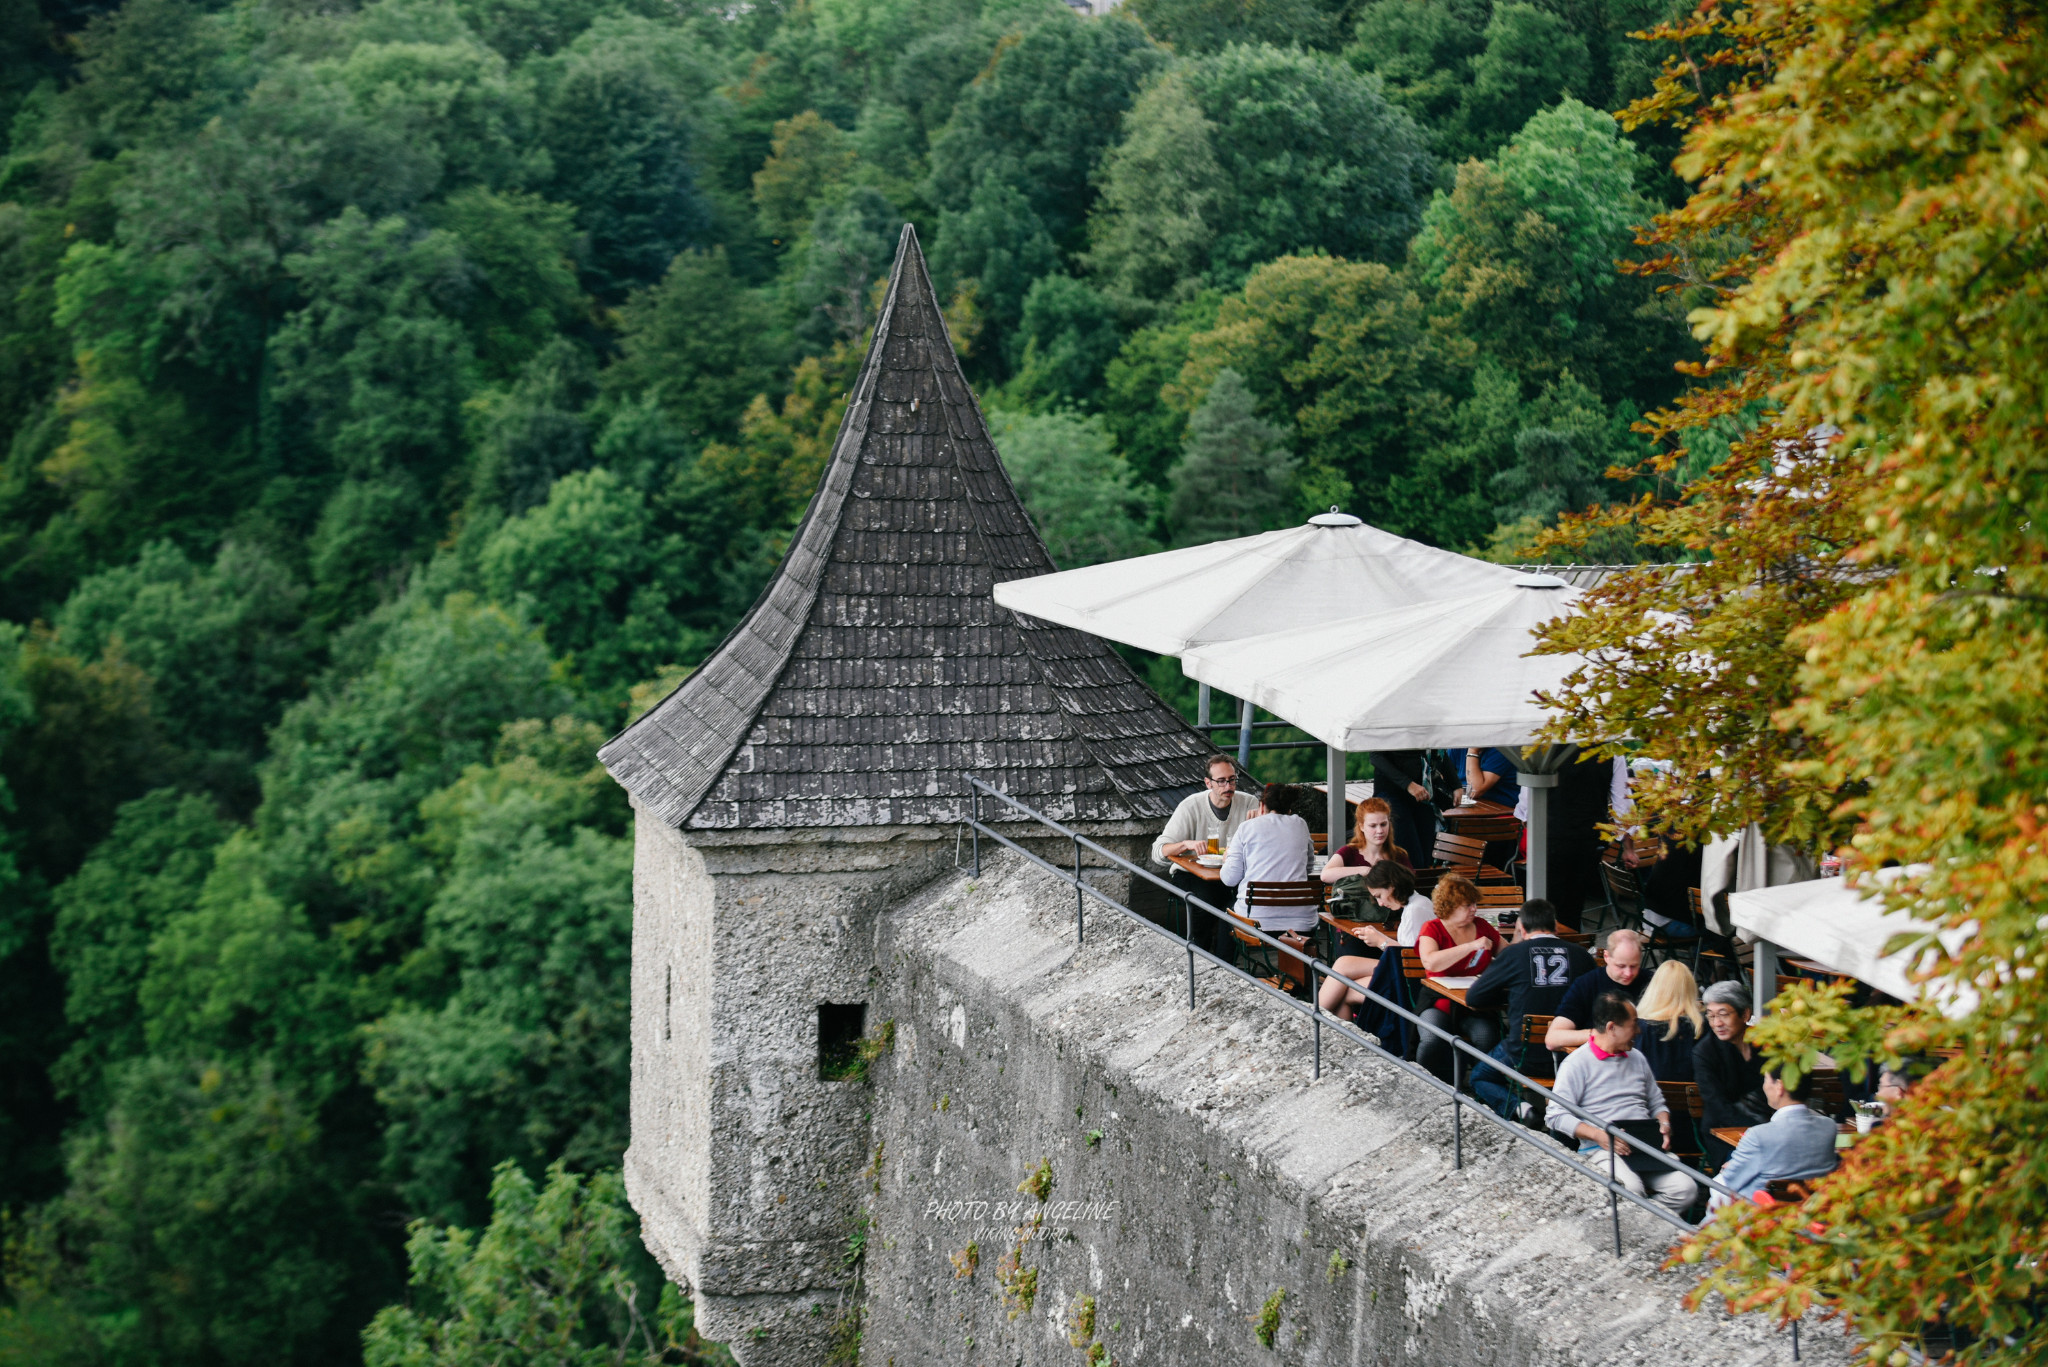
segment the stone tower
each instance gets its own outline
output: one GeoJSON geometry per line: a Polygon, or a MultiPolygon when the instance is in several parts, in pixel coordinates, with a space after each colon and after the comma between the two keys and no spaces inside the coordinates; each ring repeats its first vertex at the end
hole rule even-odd
{"type": "Polygon", "coordinates": [[[1147,841],[1179,797],[1200,785],[1205,743],[1100,640],[997,607],[994,584],[1055,569],[1005,474],[956,358],[912,228],[905,225],[880,316],[828,464],[784,562],[747,617],[683,685],[600,752],[636,809],[631,1128],[625,1179],[649,1246],[670,1277],[696,1294],[703,1333],[730,1342],[747,1363],[817,1363],[844,1290],[856,1176],[870,1159],[860,1086],[830,1079],[826,1062],[860,1036],[876,975],[875,919],[956,861],[970,770],[1037,809],[1106,839],[1147,841]]]}

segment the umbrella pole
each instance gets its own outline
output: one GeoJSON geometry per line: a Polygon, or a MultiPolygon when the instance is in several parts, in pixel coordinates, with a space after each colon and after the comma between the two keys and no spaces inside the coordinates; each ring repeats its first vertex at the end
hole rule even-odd
{"type": "Polygon", "coordinates": [[[1197,716],[1198,728],[1202,731],[1205,742],[1210,740],[1211,707],[1212,703],[1211,686],[1205,682],[1198,685],[1197,716]]]}
{"type": "MultiPolygon", "coordinates": [[[[1530,791],[1530,816],[1527,831],[1526,889],[1525,896],[1529,898],[1548,898],[1548,833],[1551,792],[1559,780],[1555,773],[1537,774],[1517,773],[1517,781],[1530,791]]],[[[1561,912],[1575,925],[1578,919],[1579,908],[1560,908],[1561,912]]]]}
{"type": "Polygon", "coordinates": [[[1347,836],[1345,821],[1346,807],[1345,790],[1346,752],[1333,747],[1328,747],[1326,764],[1328,853],[1334,855],[1347,836]]]}
{"type": "Polygon", "coordinates": [[[1253,730],[1253,704],[1248,700],[1240,700],[1240,732],[1238,750],[1238,769],[1241,774],[1248,774],[1253,730]]]}

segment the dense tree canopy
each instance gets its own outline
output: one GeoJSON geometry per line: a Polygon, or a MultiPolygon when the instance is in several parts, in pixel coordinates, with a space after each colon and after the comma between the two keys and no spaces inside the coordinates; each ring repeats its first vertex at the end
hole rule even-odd
{"type": "Polygon", "coordinates": [[[1280,525],[1335,502],[1434,544],[1521,554],[1562,515],[1615,498],[1600,470],[1646,454],[1630,423],[1680,392],[1686,298],[1614,269],[1671,190],[1668,132],[1622,131],[1604,111],[1643,93],[1663,50],[1623,35],[1667,16],[1663,1],[1141,0],[1091,19],[1054,0],[824,0],[753,7],[645,0],[354,0],[330,5],[98,0],[0,7],[0,984],[0,1206],[10,1219],[0,1355],[151,1364],[484,1361],[504,1343],[467,1316],[557,1315],[578,1353],[677,1358],[682,1307],[656,1312],[653,1268],[617,1248],[630,886],[625,806],[591,759],[598,741],[698,663],[753,602],[786,547],[835,439],[903,221],[916,225],[1004,461],[1055,558],[1076,565],[1280,525]],[[511,1272],[575,1250],[593,1270],[530,1303],[511,1272]]]}
{"type": "Polygon", "coordinates": [[[1713,285],[1691,318],[1713,361],[1712,380],[1654,419],[1661,449],[1645,473],[1668,480],[1699,445],[1713,462],[1680,490],[1582,519],[1556,536],[1569,545],[1613,530],[1704,557],[1689,575],[1615,580],[1555,641],[1595,652],[1558,701],[1579,734],[1633,735],[1676,763],[1673,777],[1646,794],[1648,815],[1683,836],[1757,822],[1772,839],[1840,852],[1857,884],[1949,933],[1914,937],[1929,994],[1967,1008],[1947,1016],[1929,1002],[1854,1008],[1842,989],[1803,987],[1783,995],[1754,1038],[1797,1072],[1826,1055],[1859,1070],[1879,1061],[1922,1075],[1894,1122],[1858,1146],[1806,1204],[1769,1210],[1737,1203],[1682,1253],[1735,1308],[1791,1315],[1817,1305],[1842,1314],[1877,1362],[1911,1362],[1933,1323],[1967,1363],[2037,1363],[2048,1346],[2040,1236],[2048,1210],[2043,901],[2048,895],[2043,829],[2044,494],[2043,271],[2048,268],[2048,168],[2042,164],[2039,84],[2048,72],[2048,30],[2028,7],[1964,0],[1901,9],[1860,0],[1769,0],[1740,10],[1707,3],[1680,31],[1691,50],[1630,117],[1668,116],[1689,125],[1681,168],[1700,188],[1654,235],[1713,285]],[[1729,442],[1730,417],[1761,414],[1729,442]]]}

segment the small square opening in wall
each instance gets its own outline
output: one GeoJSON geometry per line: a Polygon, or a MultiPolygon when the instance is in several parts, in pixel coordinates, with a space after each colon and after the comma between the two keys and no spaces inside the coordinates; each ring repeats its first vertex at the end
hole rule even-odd
{"type": "Polygon", "coordinates": [[[849,1080],[863,1073],[860,1043],[865,1031],[866,1003],[843,1004],[819,1003],[818,1008],[818,1054],[819,1076],[821,1080],[849,1080]]]}

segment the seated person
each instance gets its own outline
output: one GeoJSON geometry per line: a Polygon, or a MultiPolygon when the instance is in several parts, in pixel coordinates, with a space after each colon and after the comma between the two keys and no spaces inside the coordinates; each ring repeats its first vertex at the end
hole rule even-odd
{"type": "Polygon", "coordinates": [[[1639,982],[1643,940],[1636,932],[1618,929],[1609,934],[1604,964],[1574,981],[1559,1004],[1545,1039],[1545,1047],[1552,1052],[1563,1053],[1578,1049],[1592,1034],[1583,1024],[1590,1019],[1592,1002],[1600,994],[1610,991],[1619,992],[1633,1004],[1646,985],[1639,982]]]}
{"type": "MultiPolygon", "coordinates": [[[[1434,916],[1431,902],[1417,893],[1413,876],[1406,867],[1390,858],[1376,863],[1363,879],[1369,896],[1384,912],[1400,914],[1399,924],[1393,937],[1377,926],[1368,923],[1359,930],[1359,938],[1375,951],[1415,944],[1423,926],[1434,916]]],[[[1351,1019],[1355,1007],[1364,1000],[1360,993],[1331,978],[1322,988],[1321,1008],[1344,1019],[1351,1019]]],[[[1377,956],[1348,955],[1337,958],[1331,966],[1335,972],[1358,983],[1367,982],[1377,963],[1377,956]]]]}
{"type": "Polygon", "coordinates": [[[1693,1046],[1693,1076],[1702,1097],[1701,1142],[1706,1161],[1717,1169],[1732,1156],[1732,1147],[1710,1132],[1717,1128],[1738,1128],[1765,1123],[1771,1116],[1762,1088],[1762,1056],[1745,1038],[1750,1019],[1751,1001],[1748,989],[1739,982],[1727,981],[1711,984],[1705,991],[1703,1010],[1709,1034],[1693,1046]]]}
{"type": "Polygon", "coordinates": [[[1336,884],[1348,878],[1360,877],[1383,860],[1392,860],[1413,870],[1413,860],[1406,850],[1393,842],[1391,809],[1385,800],[1375,797],[1366,799],[1356,807],[1354,838],[1330,854],[1320,876],[1326,884],[1336,884]]]}
{"type": "MultiPolygon", "coordinates": [[[[1700,886],[1703,860],[1700,846],[1667,842],[1664,857],[1656,862],[1642,883],[1642,918],[1648,926],[1662,930],[1667,939],[1688,939],[1698,937],[1703,927],[1693,925],[1689,892],[1700,886]]],[[[1629,841],[1624,841],[1624,862],[1637,858],[1629,841]]]]}
{"type": "Polygon", "coordinates": [[[1517,770],[1514,762],[1497,749],[1470,748],[1463,752],[1461,770],[1464,782],[1457,795],[1478,802],[1491,802],[1512,809],[1517,804],[1521,791],[1516,779],[1517,770]]]}
{"type": "MultiPolygon", "coordinates": [[[[1788,1088],[1775,1067],[1763,1073],[1763,1093],[1773,1113],[1768,1123],[1750,1127],[1719,1174],[1720,1180],[1747,1198],[1764,1189],[1769,1181],[1817,1178],[1833,1171],[1838,1163],[1835,1122],[1807,1107],[1814,1087],[1814,1073],[1805,1073],[1796,1085],[1788,1088]]],[[[1716,1191],[1708,1206],[1717,1209],[1732,1199],[1716,1191]]]]}
{"type": "MultiPolygon", "coordinates": [[[[1481,975],[1503,942],[1494,926],[1478,917],[1479,895],[1476,884],[1461,875],[1451,874],[1440,879],[1432,899],[1436,915],[1419,933],[1416,947],[1424,969],[1432,976],[1481,975]]],[[[1447,998],[1440,998],[1420,1013],[1423,1022],[1445,1030],[1454,1030],[1481,1053],[1489,1053],[1498,1041],[1498,1026],[1491,1015],[1459,1008],[1447,998]]],[[[1447,1081],[1454,1075],[1451,1045],[1435,1033],[1423,1031],[1416,1060],[1447,1081]]]]}
{"type": "MultiPolygon", "coordinates": [[[[1587,950],[1555,937],[1556,910],[1546,899],[1530,899],[1520,909],[1513,943],[1499,953],[1467,992],[1467,1005],[1476,1010],[1506,1010],[1506,1031],[1490,1052],[1493,1058],[1532,1077],[1550,1076],[1552,1065],[1548,1050],[1523,1047],[1523,1017],[1552,1014],[1572,981],[1595,968],[1587,950]]],[[[1532,1103],[1520,1096],[1504,1075],[1479,1066],[1473,1074],[1473,1091],[1499,1115],[1528,1123],[1535,1118],[1532,1103]]]]}
{"type": "MultiPolygon", "coordinates": [[[[1239,915],[1253,915],[1246,907],[1250,882],[1301,882],[1313,879],[1314,849],[1306,820],[1294,813],[1300,793],[1292,784],[1266,784],[1254,816],[1237,830],[1221,870],[1221,883],[1237,890],[1233,906],[1239,915]]],[[[1283,931],[1305,932],[1317,925],[1318,909],[1314,906],[1255,908],[1258,928],[1270,934],[1283,931]]]]}
{"type": "Polygon", "coordinates": [[[1895,1070],[1887,1066],[1881,1068],[1874,1096],[1880,1107],[1885,1118],[1889,1119],[1911,1090],[1911,1082],[1907,1073],[1902,1070],[1895,1070]]]}
{"type": "MultiPolygon", "coordinates": [[[[1258,811],[1258,798],[1237,788],[1238,766],[1231,757],[1217,752],[1208,759],[1204,791],[1192,794],[1179,803],[1152,847],[1152,858],[1156,864],[1166,865],[1170,854],[1198,856],[1206,851],[1209,838],[1228,846],[1240,828],[1258,811]]],[[[1212,907],[1229,907],[1232,893],[1218,881],[1204,878],[1173,864],[1167,874],[1173,885],[1212,907]]],[[[1215,954],[1218,944],[1227,943],[1221,920],[1196,911],[1191,919],[1192,939],[1198,947],[1215,954]]]]}
{"type": "Polygon", "coordinates": [[[1640,1025],[1636,1047],[1646,1055],[1659,1081],[1689,1082],[1694,1080],[1693,1049],[1707,1031],[1694,976],[1686,964],[1673,959],[1659,966],[1637,1004],[1640,1025]]]}
{"type": "MultiPolygon", "coordinates": [[[[1618,1134],[1611,1137],[1602,1127],[1634,1129],[1637,1142],[1647,1142],[1648,1122],[1654,1120],[1662,1148],[1670,1149],[1671,1118],[1668,1105],[1647,1061],[1633,1046],[1638,1026],[1634,1005],[1617,990],[1599,993],[1589,1014],[1592,1027],[1585,1044],[1570,1054],[1559,1067],[1546,1120],[1547,1127],[1569,1141],[1576,1140],[1582,1156],[1610,1150],[1618,1161],[1631,1158],[1635,1144],[1618,1134]],[[1596,1124],[1579,1118],[1582,1111],[1596,1124]]],[[[1684,1210],[1696,1196],[1697,1184],[1682,1172],[1637,1155],[1635,1163],[1615,1162],[1614,1179],[1636,1195],[1648,1194],[1675,1213],[1684,1210]]]]}

